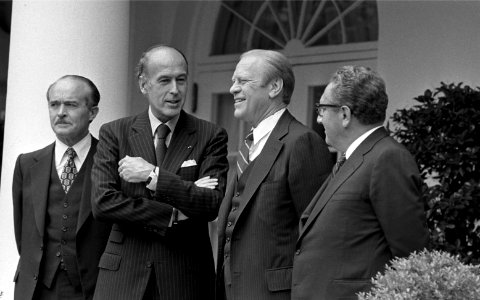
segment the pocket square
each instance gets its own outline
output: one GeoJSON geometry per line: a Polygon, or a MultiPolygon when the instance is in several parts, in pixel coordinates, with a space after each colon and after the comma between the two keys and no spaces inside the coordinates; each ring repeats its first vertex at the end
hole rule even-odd
{"type": "Polygon", "coordinates": [[[182,163],[181,168],[195,166],[197,165],[196,161],[193,159],[189,160],[187,160],[182,163]]]}

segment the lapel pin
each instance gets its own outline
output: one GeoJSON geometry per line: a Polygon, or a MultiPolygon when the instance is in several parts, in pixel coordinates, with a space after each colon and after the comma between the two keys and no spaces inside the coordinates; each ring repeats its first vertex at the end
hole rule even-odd
{"type": "Polygon", "coordinates": [[[188,147],[187,145],[187,149],[191,149],[192,147],[190,144],[188,147]]]}

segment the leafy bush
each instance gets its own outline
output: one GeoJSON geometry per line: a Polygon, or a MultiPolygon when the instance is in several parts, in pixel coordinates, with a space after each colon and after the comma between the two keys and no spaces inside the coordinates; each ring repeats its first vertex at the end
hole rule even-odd
{"type": "Polygon", "coordinates": [[[412,253],[408,258],[399,258],[392,260],[391,266],[387,266],[386,270],[384,274],[379,273],[372,279],[373,287],[371,291],[367,293],[359,293],[359,300],[422,300],[426,299],[431,300],[463,300],[480,299],[480,271],[479,266],[465,265],[457,258],[446,252],[436,251],[430,252],[426,250],[419,253],[412,253]]]}
{"type": "Polygon", "coordinates": [[[430,249],[444,250],[459,256],[463,262],[476,264],[480,263],[480,169],[478,164],[480,151],[480,88],[473,89],[460,83],[448,85],[442,82],[440,87],[433,93],[429,90],[414,99],[420,103],[410,108],[398,110],[391,119],[399,126],[394,130],[394,136],[409,149],[416,159],[423,179],[433,181],[434,185],[429,187],[425,186],[423,197],[426,207],[428,225],[430,232],[430,249]]]}

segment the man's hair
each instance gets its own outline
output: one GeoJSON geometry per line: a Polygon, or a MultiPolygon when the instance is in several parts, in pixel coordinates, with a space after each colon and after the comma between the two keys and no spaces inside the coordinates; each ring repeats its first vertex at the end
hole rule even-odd
{"type": "Polygon", "coordinates": [[[176,48],[168,45],[163,44],[159,44],[151,47],[144,52],[142,54],[136,68],[135,73],[137,79],[140,79],[145,73],[146,66],[148,63],[149,58],[151,53],[163,49],[172,49],[178,52],[183,58],[184,59],[187,70],[187,75],[188,73],[188,62],[183,52],[176,48]]]}
{"type": "Polygon", "coordinates": [[[265,64],[266,68],[264,71],[264,83],[267,83],[274,79],[278,78],[282,79],[283,83],[283,102],[288,105],[290,101],[294,89],[295,83],[295,79],[292,67],[286,56],[279,52],[270,50],[254,49],[241,54],[240,59],[241,59],[247,56],[253,56],[261,58],[265,64]]]}
{"type": "Polygon", "coordinates": [[[100,99],[100,94],[98,89],[94,83],[89,79],[85,77],[78,75],[64,75],[58,79],[48,87],[46,95],[48,101],[50,101],[49,94],[51,90],[56,84],[58,82],[61,80],[66,79],[70,79],[80,81],[84,83],[88,86],[90,90],[89,95],[87,98],[87,106],[92,107],[98,106],[100,99]]]}
{"type": "Polygon", "coordinates": [[[388,103],[388,97],[386,93],[385,82],[376,72],[367,67],[359,66],[344,66],[337,70],[330,80],[332,84],[332,101],[338,104],[349,106],[353,116],[358,119],[361,124],[368,125],[376,124],[384,122],[386,115],[386,111],[388,103]]]}

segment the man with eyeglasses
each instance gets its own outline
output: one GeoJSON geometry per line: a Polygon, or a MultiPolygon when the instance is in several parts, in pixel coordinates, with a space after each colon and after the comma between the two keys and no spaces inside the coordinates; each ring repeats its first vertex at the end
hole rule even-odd
{"type": "Polygon", "coordinates": [[[333,76],[317,106],[318,120],[325,128],[326,142],[337,150],[341,155],[329,178],[323,185],[304,212],[300,221],[300,233],[297,241],[293,272],[292,299],[357,299],[356,293],[371,288],[371,277],[384,270],[385,266],[392,258],[408,256],[411,252],[425,248],[428,238],[423,207],[421,200],[421,180],[417,166],[411,154],[391,137],[383,126],[388,102],[384,81],[373,70],[363,67],[347,66],[339,69],[333,76]]]}
{"type": "Polygon", "coordinates": [[[298,223],[301,214],[331,170],[330,154],[324,140],[311,129],[302,124],[291,115],[287,107],[290,102],[294,88],[295,80],[291,65],[283,54],[276,51],[255,49],[242,54],[233,74],[230,91],[235,102],[234,116],[252,125],[252,130],[240,148],[236,169],[227,186],[225,197],[220,208],[218,220],[219,238],[219,246],[217,266],[217,300],[228,299],[290,300],[291,292],[291,276],[295,244],[298,234],[298,223]]]}

